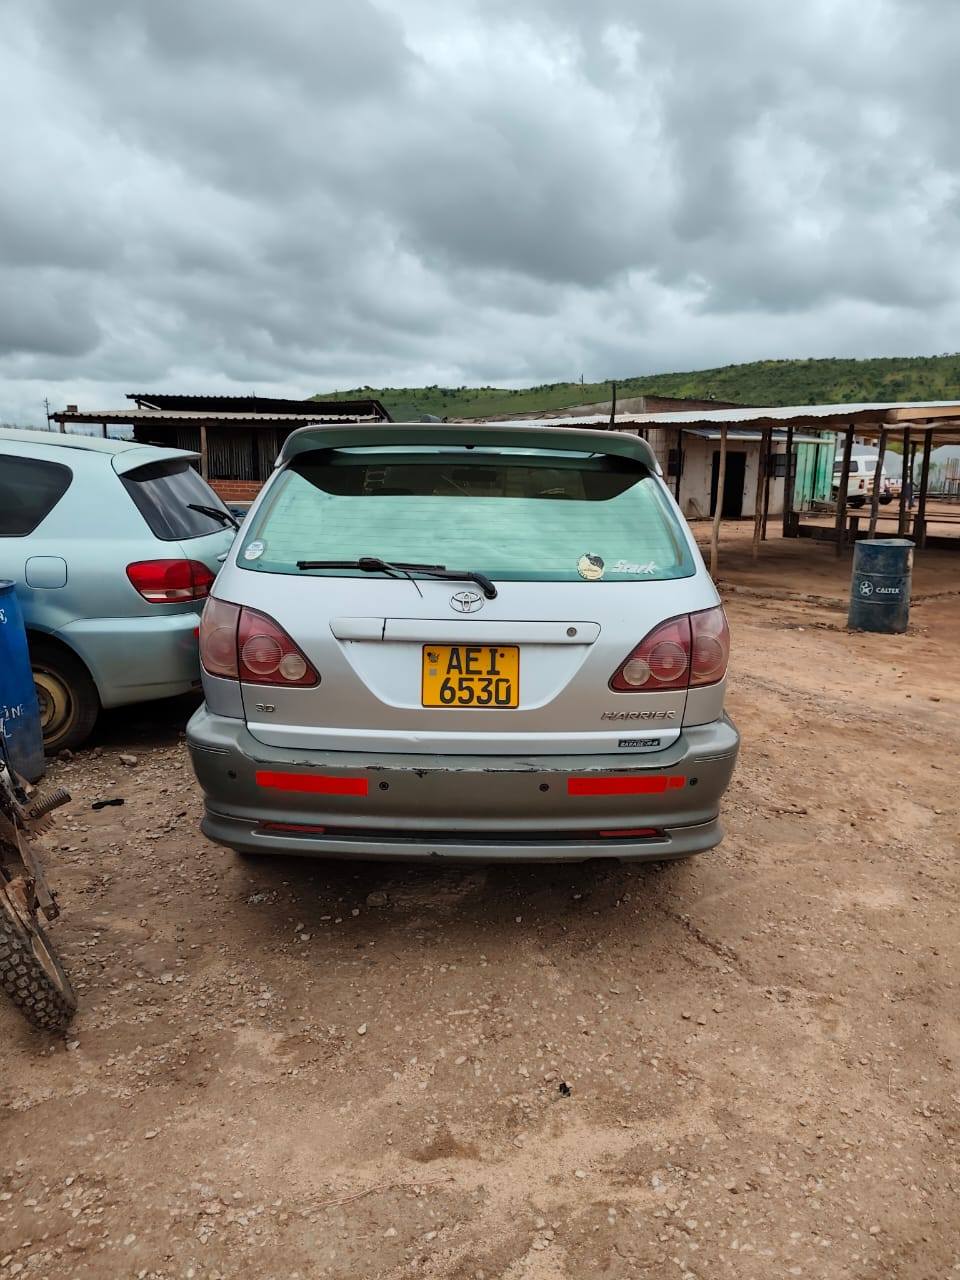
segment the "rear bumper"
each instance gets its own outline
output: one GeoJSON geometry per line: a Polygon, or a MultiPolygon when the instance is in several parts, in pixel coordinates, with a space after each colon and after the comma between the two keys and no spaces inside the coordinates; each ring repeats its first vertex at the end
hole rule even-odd
{"type": "Polygon", "coordinates": [[[205,796],[204,834],[219,843],[244,852],[363,858],[578,861],[603,857],[656,861],[713,848],[723,836],[717,812],[735,765],[740,737],[728,718],[688,729],[665,751],[641,757],[581,756],[519,757],[411,755],[367,755],[274,748],[256,741],[240,720],[212,715],[204,705],[193,715],[186,732],[193,765],[205,796]],[[608,834],[640,829],[653,829],[650,836],[608,834]],[[308,832],[290,828],[324,828],[308,832]]]}
{"type": "Polygon", "coordinates": [[[71,623],[55,633],[78,654],[88,669],[97,687],[102,705],[107,708],[140,701],[179,695],[200,687],[200,674],[198,640],[199,612],[192,609],[182,612],[112,619],[84,619],[71,623]]]}

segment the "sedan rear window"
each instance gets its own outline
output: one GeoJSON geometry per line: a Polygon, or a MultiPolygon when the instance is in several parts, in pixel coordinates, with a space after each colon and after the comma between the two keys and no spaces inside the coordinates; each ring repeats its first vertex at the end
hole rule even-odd
{"type": "Polygon", "coordinates": [[[154,535],[162,541],[181,541],[208,535],[233,522],[218,496],[185,459],[176,459],[146,465],[131,471],[120,478],[154,535]],[[223,514],[219,515],[199,509],[204,507],[223,514]]]}
{"type": "MultiPolygon", "coordinates": [[[[344,450],[302,455],[278,477],[246,534],[238,564],[260,572],[296,573],[298,562],[313,560],[349,561],[371,556],[390,561],[468,568],[502,580],[557,581],[603,580],[618,581],[671,579],[693,575],[694,564],[683,530],[656,478],[639,462],[621,457],[514,450],[491,453],[461,449],[438,452],[344,450]]],[[[351,575],[350,567],[309,571],[351,575]]]]}

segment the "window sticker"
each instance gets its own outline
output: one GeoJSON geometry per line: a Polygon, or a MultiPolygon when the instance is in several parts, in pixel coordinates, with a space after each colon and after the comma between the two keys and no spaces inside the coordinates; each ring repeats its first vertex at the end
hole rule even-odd
{"type": "Polygon", "coordinates": [[[577,570],[581,578],[588,580],[600,580],[604,574],[604,562],[602,558],[590,553],[584,553],[577,562],[577,570]]]}
{"type": "Polygon", "coordinates": [[[652,575],[658,573],[658,567],[655,562],[650,561],[645,564],[632,563],[621,559],[614,564],[613,569],[614,572],[634,574],[635,575],[652,575]]]}
{"type": "Polygon", "coordinates": [[[264,553],[266,549],[266,542],[259,540],[255,540],[246,547],[243,554],[245,560],[251,561],[259,559],[264,553]]]}

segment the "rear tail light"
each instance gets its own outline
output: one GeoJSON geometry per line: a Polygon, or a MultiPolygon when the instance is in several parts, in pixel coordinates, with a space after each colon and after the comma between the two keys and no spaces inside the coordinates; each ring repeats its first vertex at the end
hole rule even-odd
{"type": "Polygon", "coordinates": [[[203,668],[211,675],[238,680],[237,632],[241,610],[239,606],[211,597],[205,605],[201,619],[199,638],[200,656],[203,668]]]}
{"type": "Polygon", "coordinates": [[[205,607],[200,626],[200,653],[202,665],[208,674],[252,684],[286,687],[308,687],[320,683],[319,675],[296,644],[274,620],[257,611],[212,598],[205,607]]]}
{"type": "Polygon", "coordinates": [[[610,680],[611,690],[629,692],[667,692],[717,683],[725,676],[729,653],[729,632],[722,606],[669,620],[651,631],[627,657],[610,680]]]}
{"type": "Polygon", "coordinates": [[[152,603],[176,603],[208,598],[215,576],[205,564],[194,560],[180,559],[158,559],[135,562],[128,565],[126,571],[129,580],[142,597],[152,603]]]}
{"type": "Polygon", "coordinates": [[[699,687],[717,683],[725,676],[729,658],[730,639],[727,621],[722,606],[690,615],[692,639],[691,674],[690,687],[699,687]]]}
{"type": "Polygon", "coordinates": [[[666,691],[687,688],[689,681],[690,649],[691,645],[689,617],[685,615],[662,624],[655,629],[631,652],[612,677],[609,687],[618,691],[666,691]]]}

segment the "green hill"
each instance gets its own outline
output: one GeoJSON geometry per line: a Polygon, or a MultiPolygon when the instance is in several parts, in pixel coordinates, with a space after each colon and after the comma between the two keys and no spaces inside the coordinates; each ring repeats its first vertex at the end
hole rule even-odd
{"type": "MultiPolygon", "coordinates": [[[[658,374],[617,380],[618,396],[627,397],[645,394],[687,398],[725,400],[751,406],[878,401],[960,399],[960,353],[936,356],[850,359],[770,360],[691,372],[658,374]]],[[[610,381],[592,383],[564,382],[517,389],[489,387],[363,387],[317,394],[319,399],[378,397],[397,420],[431,414],[441,417],[469,417],[558,409],[578,404],[604,401],[610,398],[610,381]]]]}

